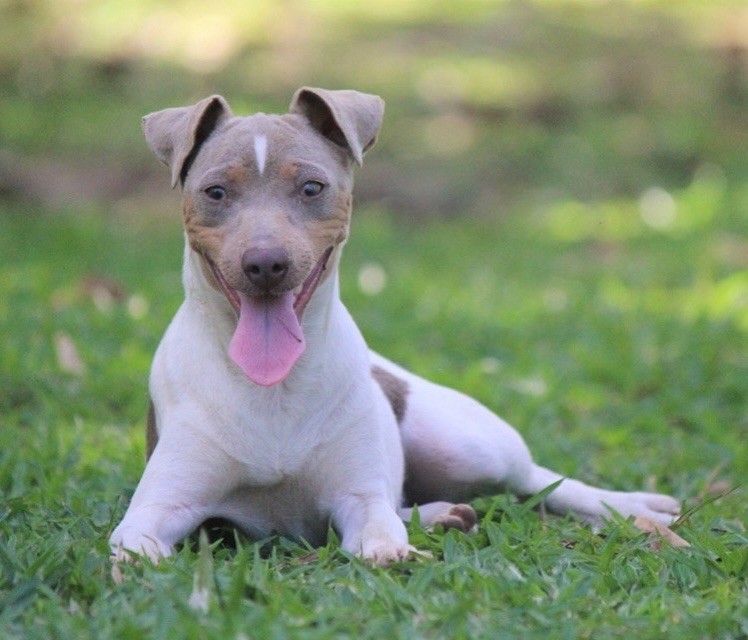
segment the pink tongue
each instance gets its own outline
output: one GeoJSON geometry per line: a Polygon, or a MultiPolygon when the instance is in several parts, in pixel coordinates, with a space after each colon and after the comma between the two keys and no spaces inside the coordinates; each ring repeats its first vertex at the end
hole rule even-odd
{"type": "Polygon", "coordinates": [[[229,347],[229,355],[244,372],[251,381],[264,386],[271,386],[283,380],[287,375],[305,349],[305,342],[299,321],[293,307],[294,301],[294,294],[290,292],[281,296],[266,298],[257,298],[239,294],[241,302],[240,315],[237,326],[229,347]]]}

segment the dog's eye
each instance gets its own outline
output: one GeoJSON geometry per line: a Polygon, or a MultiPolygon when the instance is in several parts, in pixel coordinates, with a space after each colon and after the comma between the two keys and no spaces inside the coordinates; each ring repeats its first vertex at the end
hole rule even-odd
{"type": "Polygon", "coordinates": [[[324,184],[318,181],[306,181],[302,187],[301,191],[304,196],[308,197],[312,197],[316,196],[320,194],[324,188],[324,184]]]}
{"type": "Polygon", "coordinates": [[[217,201],[223,200],[226,196],[226,190],[220,186],[215,185],[209,187],[204,190],[205,194],[212,200],[217,201]]]}

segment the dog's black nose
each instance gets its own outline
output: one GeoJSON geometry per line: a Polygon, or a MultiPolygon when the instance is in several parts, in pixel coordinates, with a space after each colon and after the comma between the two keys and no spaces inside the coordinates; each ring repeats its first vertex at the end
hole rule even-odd
{"type": "Polygon", "coordinates": [[[256,286],[264,291],[269,292],[283,281],[289,270],[290,258],[284,249],[276,247],[274,248],[248,249],[243,253],[241,263],[242,269],[250,281],[256,286]]]}

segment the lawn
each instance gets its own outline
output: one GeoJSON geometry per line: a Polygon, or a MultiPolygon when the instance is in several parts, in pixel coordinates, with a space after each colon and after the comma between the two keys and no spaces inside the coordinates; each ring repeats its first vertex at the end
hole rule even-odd
{"type": "Polygon", "coordinates": [[[617,518],[597,533],[569,518],[546,517],[504,495],[475,501],[481,522],[474,536],[410,527],[412,541],[435,556],[374,570],[340,552],[336,540],[316,551],[280,538],[252,542],[230,532],[212,546],[196,537],[160,566],[124,567],[121,586],[111,581],[106,538],[123,513],[144,464],[143,421],[149,360],[180,298],[181,234],[177,217],[33,210],[9,204],[0,216],[0,488],[0,638],[457,638],[546,637],[741,638],[748,632],[748,552],[745,499],[748,374],[748,277],[744,211],[748,190],[710,169],[670,196],[667,224],[652,224],[645,201],[614,201],[595,207],[556,202],[501,219],[461,219],[413,225],[384,210],[368,206],[357,213],[342,275],[344,295],[371,345],[416,371],[475,395],[519,428],[539,461],[566,474],[618,489],[648,488],[671,493],[696,510],[676,530],[692,546],[680,549],[641,533],[631,523],[617,518]]]}
{"type": "Polygon", "coordinates": [[[408,0],[291,2],[228,0],[208,13],[199,1],[39,0],[0,5],[0,640],[96,639],[561,638],[748,638],[748,153],[748,34],[743,3],[734,1],[408,0]],[[293,91],[302,84],[376,92],[388,101],[384,129],[357,179],[357,208],[341,274],[343,296],[371,346],[418,373],[476,396],[521,431],[539,464],[614,490],[658,490],[678,497],[688,515],[673,527],[690,546],[674,546],[617,517],[596,532],[570,518],[548,517],[506,495],[476,499],[480,526],[472,536],[409,525],[412,543],[433,555],[375,570],[341,552],[334,536],[318,550],[277,537],[253,542],[230,530],[194,537],[162,565],[123,566],[120,585],[111,576],[107,538],[123,514],[144,466],[148,370],[156,346],[181,299],[182,238],[177,198],[168,194],[168,176],[143,143],[138,118],[148,112],[222,92],[238,113],[284,110],[293,91]]]}

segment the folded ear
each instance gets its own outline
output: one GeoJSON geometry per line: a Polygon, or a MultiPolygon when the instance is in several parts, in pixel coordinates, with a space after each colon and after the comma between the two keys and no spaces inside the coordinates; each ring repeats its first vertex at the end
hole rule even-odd
{"type": "Polygon", "coordinates": [[[316,88],[302,87],[295,93],[290,106],[290,112],[304,115],[320,133],[334,143],[348,150],[355,161],[361,166],[364,153],[374,144],[382,123],[384,108],[384,102],[380,97],[349,90],[333,91],[316,88]]]}
{"type": "Polygon", "coordinates": [[[232,115],[230,108],[223,97],[215,95],[201,101],[191,107],[172,108],[152,113],[143,117],[143,130],[147,142],[157,157],[171,169],[173,189],[180,180],[183,184],[187,173],[201,146],[217,126],[232,115]]]}

